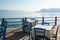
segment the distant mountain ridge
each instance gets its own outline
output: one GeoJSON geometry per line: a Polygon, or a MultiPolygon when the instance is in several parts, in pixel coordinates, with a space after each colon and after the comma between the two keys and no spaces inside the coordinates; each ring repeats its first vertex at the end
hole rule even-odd
{"type": "Polygon", "coordinates": [[[49,9],[43,9],[37,12],[60,12],[60,9],[58,8],[51,8],[49,9]]]}

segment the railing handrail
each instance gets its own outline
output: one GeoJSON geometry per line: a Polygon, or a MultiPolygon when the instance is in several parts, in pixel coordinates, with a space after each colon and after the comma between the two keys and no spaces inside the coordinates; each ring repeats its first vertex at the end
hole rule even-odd
{"type": "MultiPolygon", "coordinates": [[[[20,17],[22,18],[4,18],[7,19],[17,19],[26,18],[24,17],[20,17]]],[[[26,17],[27,18],[43,18],[41,17],[26,17]]],[[[56,18],[54,17],[43,17],[45,18],[56,18]]],[[[60,18],[60,17],[56,17],[59,18],[60,18]]],[[[1,17],[0,20],[2,19],[1,17]]]]}
{"type": "MultiPolygon", "coordinates": [[[[60,20],[60,19],[57,18],[60,18],[60,17],[31,17],[27,17],[27,19],[35,18],[40,19],[42,20],[38,20],[38,21],[42,21],[42,23],[45,23],[43,21],[49,21],[54,23],[55,21],[55,25],[58,23],[56,22],[60,20]],[[54,18],[54,20],[50,19],[45,19],[46,18],[54,18]],[[41,18],[45,18],[43,19],[41,18]]],[[[12,20],[16,19],[15,21],[14,22],[12,21],[9,22],[9,21],[7,22],[9,23],[13,23],[16,22],[16,23],[18,22],[16,20],[18,19],[24,19],[22,18],[3,18],[7,20],[8,20],[12,20]]],[[[0,20],[2,19],[1,17],[0,20]]]]}

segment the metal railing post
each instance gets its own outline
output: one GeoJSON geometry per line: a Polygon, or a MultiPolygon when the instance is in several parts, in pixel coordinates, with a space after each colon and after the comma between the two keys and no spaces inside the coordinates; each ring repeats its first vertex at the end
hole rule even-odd
{"type": "Polygon", "coordinates": [[[42,17],[42,25],[44,25],[44,17],[42,17]]]}
{"type": "Polygon", "coordinates": [[[22,18],[22,28],[24,32],[24,18],[22,18]]]}
{"type": "Polygon", "coordinates": [[[55,17],[55,25],[57,25],[57,17],[55,17]]]}

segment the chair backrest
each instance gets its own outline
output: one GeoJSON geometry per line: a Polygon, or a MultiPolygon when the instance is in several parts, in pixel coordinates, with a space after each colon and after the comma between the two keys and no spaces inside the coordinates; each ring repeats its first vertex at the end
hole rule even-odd
{"type": "Polygon", "coordinates": [[[28,25],[27,30],[31,31],[32,29],[32,23],[28,23],[28,25]]]}
{"type": "Polygon", "coordinates": [[[33,40],[37,40],[37,39],[36,35],[45,36],[45,34],[46,30],[41,28],[34,28],[34,36],[33,40]]]}
{"type": "Polygon", "coordinates": [[[0,37],[2,37],[2,40],[6,40],[6,33],[7,25],[7,21],[3,18],[1,23],[0,30],[0,37]]]}
{"type": "Polygon", "coordinates": [[[27,36],[29,36],[30,39],[32,27],[32,23],[28,22],[25,17],[25,21],[23,18],[23,31],[26,32],[27,36]],[[24,28],[25,26],[25,30],[24,28]]]}
{"type": "Polygon", "coordinates": [[[25,17],[24,19],[23,17],[22,22],[22,26],[23,32],[25,32],[27,27],[28,27],[28,22],[25,17]]]}
{"type": "Polygon", "coordinates": [[[35,33],[43,34],[44,35],[46,30],[41,28],[34,28],[35,33]]]}

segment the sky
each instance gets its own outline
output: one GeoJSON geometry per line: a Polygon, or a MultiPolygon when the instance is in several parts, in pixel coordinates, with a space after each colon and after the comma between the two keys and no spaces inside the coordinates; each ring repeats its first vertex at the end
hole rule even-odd
{"type": "Polygon", "coordinates": [[[19,10],[32,11],[38,11],[45,8],[45,9],[52,8],[60,8],[60,0],[0,0],[0,10],[19,10]]]}

